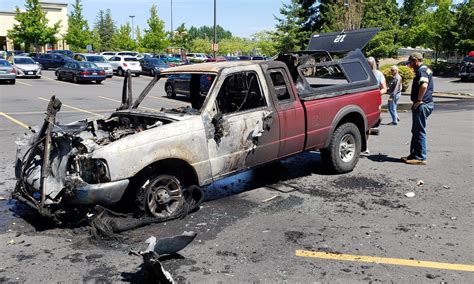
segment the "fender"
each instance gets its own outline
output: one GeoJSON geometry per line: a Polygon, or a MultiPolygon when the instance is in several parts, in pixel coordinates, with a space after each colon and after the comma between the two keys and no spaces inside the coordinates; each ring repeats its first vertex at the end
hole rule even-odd
{"type": "Polygon", "coordinates": [[[324,148],[328,147],[332,136],[334,132],[339,125],[342,120],[348,115],[352,113],[356,113],[362,117],[364,125],[364,130],[362,134],[366,132],[368,128],[368,124],[366,116],[363,110],[359,106],[355,105],[349,105],[339,110],[339,111],[336,115],[331,124],[331,131],[330,131],[323,148],[324,148]]]}

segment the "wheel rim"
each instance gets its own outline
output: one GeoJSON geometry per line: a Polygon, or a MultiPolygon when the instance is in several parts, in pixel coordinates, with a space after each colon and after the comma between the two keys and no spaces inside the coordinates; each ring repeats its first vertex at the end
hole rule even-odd
{"type": "Polygon", "coordinates": [[[356,147],[355,138],[353,135],[349,134],[345,134],[342,138],[340,143],[339,150],[339,155],[340,157],[343,162],[349,162],[354,158],[355,154],[356,147]]]}
{"type": "Polygon", "coordinates": [[[150,70],[150,75],[153,76],[154,76],[155,73],[153,69],[150,70]]]}
{"type": "Polygon", "coordinates": [[[77,78],[74,74],[73,78],[73,82],[76,83],[77,83],[77,78]]]}
{"type": "Polygon", "coordinates": [[[169,97],[173,97],[174,93],[173,95],[173,89],[171,85],[168,85],[166,89],[167,96],[169,97]]]}
{"type": "Polygon", "coordinates": [[[148,187],[146,200],[147,208],[151,214],[157,217],[167,217],[175,214],[183,206],[184,198],[181,189],[181,185],[179,181],[174,177],[170,176],[161,176],[156,179],[152,181],[151,185],[148,187]]]}
{"type": "Polygon", "coordinates": [[[122,69],[119,69],[118,72],[119,76],[123,76],[123,72],[122,69]]]}

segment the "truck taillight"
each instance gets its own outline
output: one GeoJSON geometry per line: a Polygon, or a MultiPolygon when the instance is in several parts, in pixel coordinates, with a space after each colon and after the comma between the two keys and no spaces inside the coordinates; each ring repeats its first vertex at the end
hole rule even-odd
{"type": "Polygon", "coordinates": [[[127,67],[129,66],[125,63],[123,63],[124,68],[125,67],[127,67]]]}

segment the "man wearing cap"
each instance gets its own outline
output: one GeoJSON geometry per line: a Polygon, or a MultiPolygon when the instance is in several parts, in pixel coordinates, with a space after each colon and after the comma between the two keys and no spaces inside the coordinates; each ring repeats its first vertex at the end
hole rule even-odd
{"type": "Polygon", "coordinates": [[[418,165],[426,165],[427,161],[426,146],[426,125],[427,119],[433,111],[434,105],[432,96],[434,85],[433,86],[432,71],[427,66],[423,64],[423,58],[422,54],[418,52],[414,52],[409,57],[409,66],[417,73],[413,81],[411,90],[412,112],[412,137],[410,147],[410,154],[406,157],[402,157],[401,160],[407,164],[418,165]]]}

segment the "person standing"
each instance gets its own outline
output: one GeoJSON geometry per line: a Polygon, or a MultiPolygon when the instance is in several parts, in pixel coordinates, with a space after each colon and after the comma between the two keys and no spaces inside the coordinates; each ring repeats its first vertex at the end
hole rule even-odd
{"type": "Polygon", "coordinates": [[[397,125],[400,120],[397,113],[397,104],[399,99],[400,99],[402,88],[402,79],[399,73],[399,68],[395,65],[393,65],[390,70],[392,77],[393,77],[389,85],[389,89],[388,94],[389,94],[388,103],[388,110],[390,114],[392,119],[391,123],[388,124],[392,125],[397,125]]]}
{"type": "Polygon", "coordinates": [[[432,71],[423,63],[423,58],[422,54],[418,52],[414,52],[409,57],[409,66],[414,69],[416,75],[413,81],[411,90],[412,112],[412,137],[410,147],[410,154],[406,157],[402,157],[401,160],[407,164],[418,165],[427,165],[426,133],[427,119],[431,114],[434,108],[433,97],[433,91],[434,87],[432,75],[432,71]]]}
{"type": "MultiPolygon", "coordinates": [[[[378,86],[380,91],[380,95],[386,94],[387,92],[387,87],[385,77],[382,72],[377,69],[377,63],[374,57],[368,57],[367,60],[377,81],[378,86]]],[[[370,133],[370,131],[372,131],[376,133],[378,133],[378,128],[371,128],[366,134],[366,149],[365,151],[361,153],[361,155],[366,156],[370,154],[370,152],[368,148],[368,141],[370,133]]]]}

